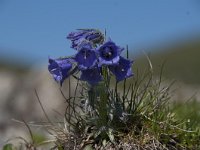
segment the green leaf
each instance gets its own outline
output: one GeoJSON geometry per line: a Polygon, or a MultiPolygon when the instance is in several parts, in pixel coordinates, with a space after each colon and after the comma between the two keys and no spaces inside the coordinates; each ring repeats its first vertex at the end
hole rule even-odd
{"type": "Polygon", "coordinates": [[[93,88],[91,88],[88,92],[88,94],[89,102],[93,109],[94,109],[95,105],[96,94],[93,88]]]}
{"type": "Polygon", "coordinates": [[[108,118],[107,108],[108,94],[105,89],[105,87],[103,84],[99,86],[98,89],[100,96],[100,102],[98,106],[99,120],[98,125],[100,126],[98,127],[107,126],[107,122],[108,122],[107,118],[108,118]]]}
{"type": "Polygon", "coordinates": [[[46,139],[44,135],[40,134],[33,134],[33,140],[35,144],[38,144],[44,142],[46,139]]]}
{"type": "Polygon", "coordinates": [[[5,146],[4,144],[3,150],[14,150],[13,147],[13,145],[11,144],[6,144],[5,146]]]}
{"type": "Polygon", "coordinates": [[[107,143],[107,141],[105,140],[103,140],[102,145],[105,147],[107,143]]]}
{"type": "Polygon", "coordinates": [[[85,150],[93,150],[92,145],[93,144],[88,144],[90,145],[85,146],[84,149],[85,150]]]}
{"type": "Polygon", "coordinates": [[[94,135],[95,139],[96,138],[101,134],[101,130],[98,130],[94,135]]]}
{"type": "Polygon", "coordinates": [[[58,150],[65,150],[61,147],[63,146],[58,146],[58,148],[57,146],[58,150]]]}
{"type": "Polygon", "coordinates": [[[107,132],[109,138],[111,142],[114,142],[114,138],[113,131],[110,127],[108,130],[108,134],[107,132]]]}

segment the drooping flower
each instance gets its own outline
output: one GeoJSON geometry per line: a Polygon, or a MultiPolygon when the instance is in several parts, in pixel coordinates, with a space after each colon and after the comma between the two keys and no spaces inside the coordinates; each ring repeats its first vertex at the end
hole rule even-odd
{"type": "Polygon", "coordinates": [[[79,69],[84,70],[84,69],[88,69],[92,67],[96,64],[97,60],[96,52],[93,48],[92,50],[92,46],[91,43],[85,42],[83,44],[82,42],[80,46],[79,47],[78,52],[75,56],[75,59],[78,64],[79,69]]]}
{"type": "Polygon", "coordinates": [[[132,76],[133,76],[132,68],[131,68],[133,61],[131,61],[120,56],[120,57],[119,61],[117,65],[113,65],[109,66],[109,70],[116,76],[116,80],[119,81],[123,80],[132,76]]]}
{"type": "Polygon", "coordinates": [[[94,44],[99,44],[103,43],[104,39],[104,36],[99,30],[95,29],[78,29],[78,31],[76,32],[71,32],[67,37],[68,40],[69,38],[72,42],[72,43],[71,47],[75,49],[79,48],[78,47],[82,42],[82,41],[86,40],[92,42],[94,44]]]}
{"type": "Polygon", "coordinates": [[[71,48],[73,48],[77,50],[78,48],[81,44],[81,43],[85,41],[85,39],[83,38],[82,38],[72,41],[71,48]]]}
{"type": "Polygon", "coordinates": [[[89,84],[94,85],[103,80],[103,78],[101,74],[101,68],[97,67],[95,67],[91,69],[82,70],[81,73],[80,80],[87,81],[89,84]]]}
{"type": "Polygon", "coordinates": [[[63,82],[70,74],[70,70],[72,69],[72,66],[71,59],[65,58],[67,59],[53,59],[49,58],[49,63],[48,68],[49,72],[50,72],[55,80],[60,83],[61,86],[63,82]]]}
{"type": "Polygon", "coordinates": [[[112,65],[117,64],[120,58],[120,55],[123,50],[123,48],[121,48],[114,43],[114,42],[110,40],[108,41],[101,46],[97,51],[99,56],[99,66],[104,65],[112,65]]]}

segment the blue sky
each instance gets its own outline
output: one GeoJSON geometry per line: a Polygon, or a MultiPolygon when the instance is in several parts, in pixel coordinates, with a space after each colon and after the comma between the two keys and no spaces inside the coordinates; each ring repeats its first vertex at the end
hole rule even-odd
{"type": "Polygon", "coordinates": [[[194,34],[200,33],[200,2],[196,0],[123,0],[57,0],[0,0],[0,56],[1,56],[11,59],[19,59],[23,61],[38,63],[38,62],[47,61],[49,55],[50,56],[56,58],[56,57],[74,54],[74,50],[70,49],[70,41],[66,41],[66,35],[70,32],[78,28],[97,28],[102,30],[107,29],[107,35],[119,45],[124,46],[128,44],[134,51],[164,42],[194,34]]]}

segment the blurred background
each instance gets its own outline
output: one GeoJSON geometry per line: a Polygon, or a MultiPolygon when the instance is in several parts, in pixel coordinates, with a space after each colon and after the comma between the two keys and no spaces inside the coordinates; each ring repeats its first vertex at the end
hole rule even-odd
{"type": "MultiPolygon", "coordinates": [[[[61,95],[58,86],[47,71],[48,57],[56,58],[62,56],[74,55],[75,51],[70,48],[70,42],[66,38],[67,34],[76,29],[83,28],[95,28],[100,29],[103,33],[106,29],[107,36],[109,37],[119,45],[123,47],[129,46],[129,51],[132,57],[135,61],[135,67],[142,71],[147,63],[142,51],[146,51],[151,58],[155,74],[159,76],[161,66],[165,62],[163,77],[166,83],[176,79],[176,91],[174,100],[181,101],[187,101],[193,94],[196,100],[200,100],[200,0],[172,0],[164,1],[156,0],[152,1],[144,0],[128,0],[124,1],[118,0],[100,0],[69,1],[63,0],[58,1],[52,0],[35,1],[20,0],[16,1],[12,0],[0,0],[0,148],[8,138],[27,133],[20,123],[16,123],[12,118],[20,120],[23,119],[27,121],[40,121],[45,119],[38,103],[34,92],[35,88],[48,114],[53,118],[57,119],[54,110],[58,110],[62,115],[64,111],[64,100],[61,95]]],[[[65,88],[66,89],[68,85],[64,84],[65,88]]]]}

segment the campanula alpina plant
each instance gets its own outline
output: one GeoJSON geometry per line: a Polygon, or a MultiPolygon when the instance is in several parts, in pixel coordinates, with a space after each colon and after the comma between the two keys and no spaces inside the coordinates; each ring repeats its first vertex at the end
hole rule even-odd
{"type": "MultiPolygon", "coordinates": [[[[81,123],[82,128],[86,128],[88,125],[92,129],[97,140],[101,142],[105,139],[109,139],[114,143],[114,133],[118,129],[113,128],[115,123],[119,123],[121,127],[121,125],[127,121],[124,120],[127,120],[129,115],[127,111],[121,107],[127,105],[121,101],[116,86],[113,90],[110,86],[111,76],[115,76],[115,85],[122,81],[133,76],[132,67],[133,61],[120,55],[124,49],[119,46],[113,41],[109,38],[107,41],[105,37],[99,30],[93,29],[82,29],[76,32],[72,32],[66,38],[71,40],[73,46],[70,46],[76,50],[76,55],[60,59],[49,59],[49,71],[52,75],[55,80],[62,85],[65,80],[71,76],[75,77],[79,81],[87,83],[84,88],[86,93],[82,95],[81,101],[84,111],[80,112],[81,119],[79,118],[77,122],[81,123]]],[[[68,111],[68,115],[72,116],[72,114],[68,111]]],[[[71,120],[65,119],[70,122],[71,120]]]]}
{"type": "MultiPolygon", "coordinates": [[[[170,96],[169,90],[172,84],[165,86],[161,85],[162,79],[162,68],[159,79],[153,77],[153,68],[149,57],[145,54],[148,61],[147,67],[140,72],[138,71],[141,67],[140,64],[136,70],[137,60],[133,68],[133,60],[129,59],[128,46],[125,50],[109,38],[107,39],[101,31],[94,29],[80,29],[71,33],[66,37],[72,42],[71,46],[75,51],[74,55],[55,59],[49,58],[49,62],[48,69],[54,80],[61,86],[60,90],[62,95],[66,101],[66,110],[64,116],[64,122],[52,122],[46,114],[36,91],[36,95],[43,111],[48,121],[47,124],[39,125],[44,127],[54,138],[50,140],[40,142],[40,143],[35,142],[34,136],[28,123],[24,122],[30,134],[31,140],[29,141],[21,137],[20,138],[24,143],[23,147],[29,150],[37,150],[39,146],[46,143],[53,142],[52,150],[90,150],[94,149],[101,150],[105,149],[128,150],[176,150],[189,149],[193,150],[200,149],[200,128],[191,128],[188,121],[183,121],[176,117],[175,113],[171,111],[169,102],[170,96]],[[63,91],[62,86],[68,82],[68,88],[63,91]],[[72,84],[71,78],[76,79],[76,84],[72,84]],[[126,57],[121,55],[126,51],[126,57]]],[[[4,150],[14,149],[12,144],[8,144],[4,146],[4,150]]]]}
{"type": "Polygon", "coordinates": [[[169,86],[161,89],[161,79],[157,82],[153,79],[152,72],[152,65],[149,58],[147,57],[150,67],[150,71],[145,72],[141,75],[134,76],[132,69],[133,61],[129,59],[128,48],[126,57],[121,56],[124,49],[110,39],[106,39],[105,35],[98,30],[94,29],[80,29],[75,32],[70,33],[67,37],[72,43],[71,48],[77,51],[74,56],[59,59],[49,59],[49,71],[55,80],[62,86],[62,83],[69,78],[69,98],[65,97],[63,92],[61,92],[67,101],[67,108],[65,114],[65,136],[57,134],[57,140],[56,144],[58,149],[108,149],[112,148],[117,149],[173,149],[186,148],[182,141],[178,141],[176,137],[179,136],[178,131],[189,136],[192,131],[185,130],[177,126],[178,122],[174,117],[173,113],[169,112],[168,102],[169,96],[169,86]],[[74,96],[70,96],[70,77],[73,77],[78,81],[74,92],[74,96]],[[129,77],[133,77],[131,82],[127,82],[129,77]],[[172,136],[175,130],[176,136],[172,136]]]}

